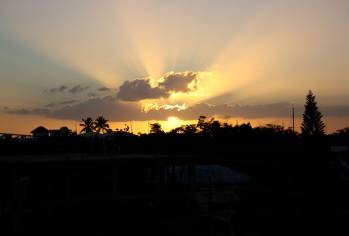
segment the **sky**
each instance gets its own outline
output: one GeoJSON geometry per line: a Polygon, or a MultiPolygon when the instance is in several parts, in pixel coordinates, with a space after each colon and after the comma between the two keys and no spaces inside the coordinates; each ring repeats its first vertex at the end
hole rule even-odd
{"type": "MultiPolygon", "coordinates": [[[[167,128],[195,121],[200,114],[236,122],[250,121],[257,126],[272,122],[290,126],[291,107],[295,107],[297,124],[299,125],[306,93],[312,89],[327,123],[327,131],[331,132],[349,125],[349,1],[345,0],[173,0],[28,0],[0,0],[0,132],[27,133],[40,124],[54,129],[66,125],[72,128],[77,127],[82,117],[104,115],[117,127],[130,122],[147,124],[151,121],[162,120],[167,128]]],[[[140,126],[139,131],[146,131],[147,125],[140,126]]]]}

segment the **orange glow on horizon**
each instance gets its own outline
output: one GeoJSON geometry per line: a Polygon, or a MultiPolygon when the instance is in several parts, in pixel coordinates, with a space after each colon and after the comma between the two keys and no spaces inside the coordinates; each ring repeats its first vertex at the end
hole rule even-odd
{"type": "MultiPolygon", "coordinates": [[[[74,120],[63,120],[41,117],[42,116],[19,115],[10,115],[2,114],[0,117],[0,132],[22,134],[30,134],[30,131],[39,126],[43,126],[49,129],[57,129],[63,126],[66,126],[74,131],[76,130],[80,132],[81,127],[78,125],[82,122],[74,120]]],[[[182,120],[177,117],[168,117],[167,120],[132,121],[117,121],[119,122],[110,121],[110,126],[113,130],[118,129],[123,129],[127,126],[132,127],[133,133],[149,133],[149,123],[160,123],[164,131],[168,132],[169,131],[180,126],[190,124],[197,124],[197,120],[182,120]]],[[[283,126],[286,128],[291,127],[292,123],[290,118],[259,118],[249,119],[248,118],[236,118],[228,118],[230,119],[216,118],[222,122],[226,122],[233,125],[246,123],[250,122],[253,127],[262,126],[268,124],[274,124],[283,126]]],[[[349,126],[347,117],[325,117],[326,129],[327,134],[349,126]]],[[[302,119],[298,117],[295,121],[295,127],[297,131],[300,131],[300,127],[302,119]]]]}

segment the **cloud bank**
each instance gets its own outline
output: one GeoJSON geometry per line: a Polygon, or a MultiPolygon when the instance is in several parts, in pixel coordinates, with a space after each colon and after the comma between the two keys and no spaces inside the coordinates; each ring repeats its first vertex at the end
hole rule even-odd
{"type": "MultiPolygon", "coordinates": [[[[82,117],[102,115],[113,121],[122,121],[133,120],[137,121],[152,120],[165,120],[171,116],[175,116],[183,120],[192,120],[197,119],[201,114],[209,117],[216,116],[224,118],[243,118],[247,119],[266,118],[287,118],[291,117],[291,104],[287,103],[260,104],[258,105],[232,105],[217,103],[213,106],[208,103],[202,103],[194,105],[188,107],[184,104],[157,104],[153,106],[150,104],[149,109],[145,109],[140,101],[147,99],[169,98],[173,93],[183,93],[188,94],[199,89],[200,78],[203,72],[170,72],[165,74],[157,80],[146,78],[126,81],[116,90],[105,87],[98,87],[88,93],[85,101],[73,99],[52,102],[48,104],[43,108],[29,109],[15,109],[7,108],[3,111],[11,114],[34,115],[40,115],[60,119],[66,119],[81,120],[82,117]],[[98,92],[107,92],[108,90],[111,96],[98,97],[98,92]]],[[[339,117],[349,117],[349,106],[326,106],[320,107],[320,111],[326,116],[339,117]]],[[[91,86],[76,85],[72,86],[62,85],[47,91],[54,93],[68,93],[71,95],[76,95],[92,88],[91,86]]],[[[295,106],[296,114],[300,118],[304,110],[303,106],[295,106]]]]}
{"type": "MultiPolygon", "coordinates": [[[[225,104],[219,105],[199,104],[188,107],[185,109],[178,109],[179,105],[169,106],[161,106],[157,109],[154,109],[147,112],[142,111],[141,103],[135,102],[124,102],[116,100],[112,96],[101,98],[93,98],[78,104],[64,107],[54,111],[47,109],[20,109],[16,110],[8,108],[4,111],[11,114],[34,115],[43,115],[49,117],[61,119],[66,119],[81,120],[82,117],[102,115],[113,121],[119,121],[136,120],[140,121],[151,120],[165,120],[171,116],[175,116],[183,120],[196,120],[200,115],[211,116],[216,116],[226,118],[244,118],[248,119],[263,118],[284,118],[291,117],[291,104],[287,103],[280,103],[256,105],[248,105],[244,106],[238,105],[233,106],[225,104]]],[[[326,116],[330,117],[349,117],[349,106],[327,106],[320,107],[320,111],[326,116]]],[[[303,106],[295,106],[296,116],[301,116],[304,109],[303,106]]]]}

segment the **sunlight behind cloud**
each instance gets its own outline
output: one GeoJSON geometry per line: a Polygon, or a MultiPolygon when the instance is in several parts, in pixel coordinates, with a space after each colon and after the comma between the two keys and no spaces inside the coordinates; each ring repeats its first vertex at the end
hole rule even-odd
{"type": "MultiPolygon", "coordinates": [[[[175,73],[198,72],[199,79],[189,84],[190,91],[168,89],[158,96],[142,96],[145,100],[140,103],[146,103],[177,108],[183,104],[189,106],[204,102],[239,103],[252,104],[285,101],[303,102],[303,94],[310,88],[325,97],[327,104],[347,103],[349,83],[348,77],[349,33],[347,7],[343,0],[323,1],[325,0],[263,1],[223,0],[218,3],[195,0],[191,1],[121,0],[97,2],[90,0],[63,1],[47,0],[32,0],[20,3],[16,1],[5,0],[0,3],[0,34],[14,39],[35,52],[30,57],[42,56],[81,74],[86,83],[93,83],[113,88],[120,87],[124,82],[149,78],[151,86],[155,87],[166,73],[175,73]]],[[[61,79],[72,84],[77,83],[77,78],[55,70],[53,75],[44,78],[55,86],[60,85],[61,79]]],[[[17,81],[25,81],[28,75],[24,71],[16,74],[17,81]]],[[[24,95],[19,94],[14,104],[22,105],[21,101],[27,101],[24,95]]],[[[38,91],[41,89],[39,81],[30,85],[38,91]]],[[[12,79],[13,75],[4,71],[1,76],[11,75],[8,80],[12,79]]],[[[7,56],[3,53],[0,58],[6,62],[7,56]]],[[[38,100],[45,100],[47,94],[43,94],[38,100]]],[[[133,98],[134,103],[140,100],[133,98]]],[[[30,78],[38,76],[34,73],[30,78]]]]}

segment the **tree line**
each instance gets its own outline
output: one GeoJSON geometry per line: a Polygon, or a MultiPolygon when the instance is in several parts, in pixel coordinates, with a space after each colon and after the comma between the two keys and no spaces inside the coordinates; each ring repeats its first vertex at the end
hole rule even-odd
{"type": "MultiPolygon", "coordinates": [[[[301,126],[301,134],[306,137],[315,136],[321,136],[325,135],[325,128],[326,126],[323,120],[323,114],[319,111],[314,93],[310,90],[306,97],[305,109],[303,115],[303,120],[301,126]]],[[[169,133],[174,134],[183,134],[192,135],[199,132],[208,135],[213,135],[215,131],[219,129],[224,128],[232,127],[232,125],[225,123],[221,123],[213,118],[208,118],[203,115],[198,118],[198,124],[191,124],[178,127],[170,131],[169,133]]],[[[102,116],[98,116],[94,121],[91,117],[83,118],[82,120],[83,122],[79,125],[82,127],[81,134],[96,133],[112,133],[113,131],[109,126],[107,119],[102,116]]],[[[266,129],[273,130],[278,133],[281,132],[292,133],[297,134],[289,129],[285,130],[284,127],[278,125],[268,124],[263,128],[266,129]]],[[[159,123],[150,123],[150,134],[164,134],[165,132],[159,123]]],[[[128,132],[130,127],[126,125],[126,128],[121,131],[128,132]]],[[[344,130],[339,130],[340,133],[345,132],[347,128],[342,129],[344,130]]],[[[245,125],[250,126],[250,122],[245,125]]],[[[115,131],[119,131],[118,129],[115,131]]]]}
{"type": "Polygon", "coordinates": [[[332,134],[325,135],[325,124],[321,113],[318,108],[314,94],[310,90],[306,97],[301,128],[301,134],[291,129],[278,125],[270,124],[253,128],[250,123],[235,125],[223,123],[218,120],[204,116],[200,116],[196,124],[189,124],[175,128],[168,132],[164,131],[159,123],[150,123],[150,133],[133,134],[128,126],[123,129],[112,130],[106,118],[102,116],[93,119],[89,117],[82,119],[80,135],[62,128],[51,136],[40,137],[32,139],[19,140],[15,139],[0,139],[0,153],[50,153],[65,152],[78,153],[91,152],[98,153],[102,152],[115,153],[209,153],[264,152],[295,152],[303,150],[312,145],[316,150],[329,151],[331,146],[336,145],[349,146],[349,128],[345,128],[332,134]]]}

